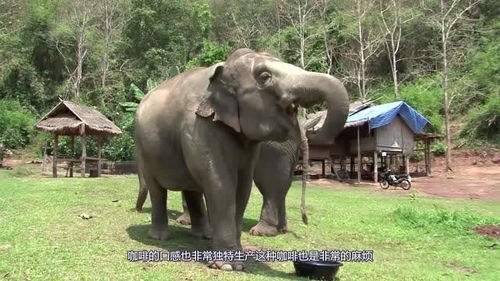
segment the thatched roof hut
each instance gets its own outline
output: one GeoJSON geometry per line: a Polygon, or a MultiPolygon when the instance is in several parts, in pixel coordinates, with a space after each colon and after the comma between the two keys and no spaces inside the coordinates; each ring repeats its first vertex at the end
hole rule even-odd
{"type": "Polygon", "coordinates": [[[82,105],[66,101],[61,101],[34,126],[38,130],[60,135],[83,135],[106,136],[116,136],[122,133],[120,129],[100,112],[92,108],[82,105]]]}
{"type": "Polygon", "coordinates": [[[60,101],[54,108],[38,121],[35,127],[36,130],[48,132],[54,134],[53,162],[52,166],[53,177],[57,177],[58,147],[58,142],[59,136],[71,136],[71,153],[70,158],[65,160],[70,163],[70,176],[73,176],[73,165],[80,162],[82,178],[85,176],[86,162],[92,161],[97,162],[97,176],[101,175],[101,157],[103,137],[110,137],[119,135],[123,132],[118,127],[101,113],[95,109],[82,105],[66,101],[60,101]],[[86,140],[88,136],[98,136],[98,141],[97,158],[87,157],[86,152],[86,140]],[[75,136],[81,137],[82,153],[80,158],[74,160],[74,144],[75,136]]]}

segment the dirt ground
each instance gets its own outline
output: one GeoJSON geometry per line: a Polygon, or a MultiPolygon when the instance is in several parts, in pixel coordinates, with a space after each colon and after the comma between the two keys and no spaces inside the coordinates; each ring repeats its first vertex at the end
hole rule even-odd
{"type": "MultiPolygon", "coordinates": [[[[409,191],[405,191],[400,188],[395,188],[391,187],[387,190],[380,189],[379,185],[372,182],[364,181],[359,185],[368,188],[373,188],[375,192],[380,192],[401,194],[410,193],[412,189],[417,190],[421,196],[426,196],[452,198],[461,198],[485,200],[495,200],[500,201],[500,151],[491,151],[485,153],[470,151],[458,151],[453,153],[452,162],[453,172],[447,175],[444,171],[444,165],[445,161],[444,157],[435,157],[432,162],[432,176],[426,177],[412,177],[412,187],[409,191]]],[[[326,179],[319,179],[315,180],[310,180],[310,184],[335,188],[347,188],[352,187],[353,181],[349,183],[340,183],[338,181],[326,179]]],[[[317,164],[311,169],[319,173],[322,166],[317,164]]],[[[414,171],[416,165],[412,163],[410,171],[414,171]]],[[[420,167],[424,163],[419,163],[420,167]]]]}
{"type": "MultiPolygon", "coordinates": [[[[412,187],[409,191],[405,191],[400,188],[395,188],[391,187],[386,190],[382,190],[379,185],[372,182],[364,181],[359,185],[352,182],[339,182],[335,180],[327,179],[318,179],[308,181],[313,185],[332,188],[353,188],[353,185],[362,188],[372,188],[374,192],[398,194],[407,194],[417,189],[419,196],[443,197],[448,198],[462,198],[484,200],[495,200],[500,201],[500,151],[491,150],[486,153],[482,152],[468,151],[454,151],[452,161],[453,172],[448,175],[444,172],[444,157],[435,157],[432,161],[432,176],[428,177],[412,177],[412,187]]],[[[25,160],[5,159],[4,164],[10,167],[22,166],[40,169],[41,164],[27,164],[25,160]]],[[[319,174],[321,170],[321,165],[316,161],[311,170],[319,174]]],[[[409,171],[414,171],[417,165],[413,163],[409,171]]],[[[418,163],[420,167],[424,163],[418,163]]]]}
{"type": "Polygon", "coordinates": [[[483,225],[475,228],[474,231],[479,234],[492,238],[500,239],[500,225],[483,225]]]}

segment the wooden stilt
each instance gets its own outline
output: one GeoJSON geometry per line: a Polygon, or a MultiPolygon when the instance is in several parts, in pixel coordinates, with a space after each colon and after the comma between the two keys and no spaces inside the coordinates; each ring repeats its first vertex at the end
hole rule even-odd
{"type": "Polygon", "coordinates": [[[325,170],[325,159],[323,159],[322,162],[322,178],[325,178],[326,175],[325,170]]]}
{"type": "Polygon", "coordinates": [[[357,151],[358,165],[357,169],[358,167],[357,175],[358,173],[358,183],[362,182],[361,181],[361,176],[362,162],[361,158],[360,143],[360,130],[358,125],[357,130],[357,151]]]}
{"type": "Polygon", "coordinates": [[[86,159],[86,135],[82,135],[81,139],[82,147],[81,164],[81,177],[85,177],[86,159]]]}
{"type": "Polygon", "coordinates": [[[354,156],[351,156],[350,159],[350,172],[351,178],[354,174],[354,156]]]}
{"type": "Polygon", "coordinates": [[[53,177],[56,178],[58,177],[57,173],[58,147],[58,135],[56,134],[55,133],[54,138],[53,154],[52,169],[53,177]]]}
{"type": "Polygon", "coordinates": [[[424,144],[424,152],[425,170],[426,176],[430,176],[431,175],[430,158],[430,144],[428,139],[425,139],[424,144]]]}
{"type": "Polygon", "coordinates": [[[409,161],[409,156],[407,155],[402,156],[404,157],[405,167],[405,172],[408,176],[410,172],[409,161]]]}
{"type": "Polygon", "coordinates": [[[97,177],[100,177],[101,175],[101,165],[102,167],[101,156],[103,140],[102,137],[98,137],[98,148],[97,153],[98,158],[97,173],[97,177]]]}
{"type": "MultiPolygon", "coordinates": [[[[71,137],[71,143],[70,141],[71,149],[71,153],[70,158],[73,159],[75,154],[75,137],[73,134],[71,137]]],[[[70,164],[69,170],[70,168],[69,175],[71,177],[73,177],[74,165],[74,164],[72,161],[70,164]]]]}
{"type": "Polygon", "coordinates": [[[374,169],[374,182],[377,183],[378,181],[378,152],[376,151],[374,151],[373,161],[374,161],[373,165],[374,169]]]}

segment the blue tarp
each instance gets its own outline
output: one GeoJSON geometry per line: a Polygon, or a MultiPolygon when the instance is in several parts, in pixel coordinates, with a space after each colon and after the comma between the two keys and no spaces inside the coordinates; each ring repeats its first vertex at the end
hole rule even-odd
{"type": "Polygon", "coordinates": [[[399,102],[394,102],[370,107],[354,113],[348,116],[346,123],[368,122],[370,130],[390,124],[395,117],[399,115],[414,133],[421,133],[426,124],[430,122],[413,108],[404,102],[398,101],[399,102]]]}

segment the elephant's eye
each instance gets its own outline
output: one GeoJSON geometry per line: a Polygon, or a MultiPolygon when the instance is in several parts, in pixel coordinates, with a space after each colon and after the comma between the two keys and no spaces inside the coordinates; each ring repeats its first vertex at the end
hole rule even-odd
{"type": "Polygon", "coordinates": [[[268,84],[272,79],[272,75],[268,72],[263,72],[259,74],[258,79],[259,84],[264,85],[268,84]]]}

